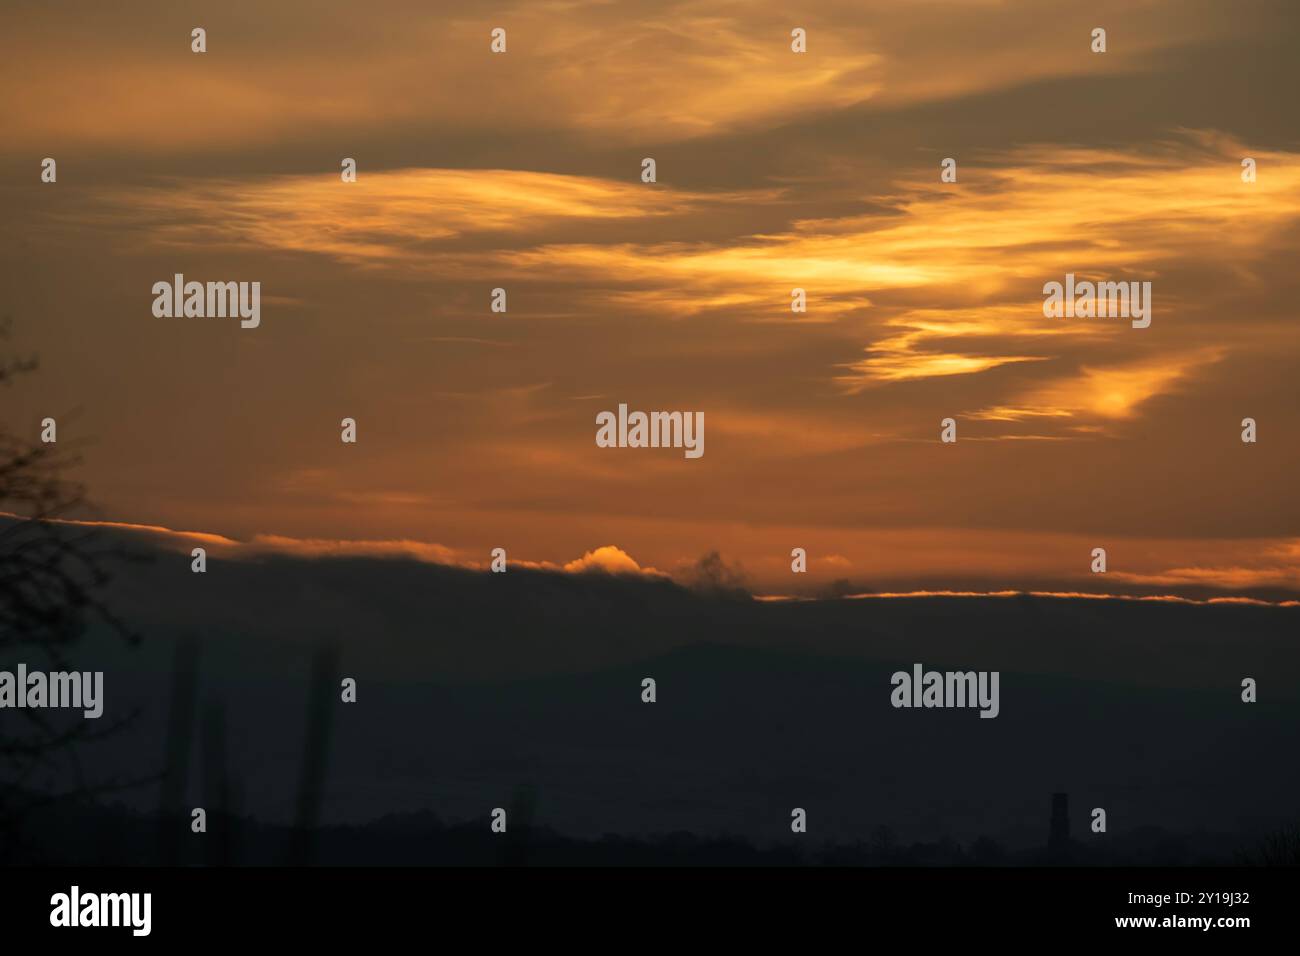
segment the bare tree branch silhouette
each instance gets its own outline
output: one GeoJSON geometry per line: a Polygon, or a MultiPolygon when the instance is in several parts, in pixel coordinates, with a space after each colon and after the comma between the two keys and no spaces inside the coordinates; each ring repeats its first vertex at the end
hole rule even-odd
{"type": "MultiPolygon", "coordinates": [[[[113,636],[134,645],[140,636],[114,615],[99,596],[110,579],[109,565],[120,559],[140,560],[139,556],[99,545],[93,530],[59,521],[87,504],[83,487],[65,477],[78,460],[52,444],[43,444],[11,432],[0,422],[0,510],[12,518],[0,523],[0,667],[7,669],[20,662],[45,670],[74,670],[71,652],[93,623],[102,623],[113,636]]],[[[111,720],[87,721],[82,716],[25,708],[0,722],[0,862],[40,858],[40,847],[24,827],[33,814],[62,801],[84,799],[133,786],[137,781],[89,780],[78,760],[78,747],[120,731],[135,715],[125,714],[111,720]],[[49,786],[55,778],[70,782],[49,786]]],[[[0,388],[11,387],[18,377],[37,370],[37,359],[0,356],[0,388]]],[[[0,320],[0,340],[7,339],[11,320],[0,320]]]]}

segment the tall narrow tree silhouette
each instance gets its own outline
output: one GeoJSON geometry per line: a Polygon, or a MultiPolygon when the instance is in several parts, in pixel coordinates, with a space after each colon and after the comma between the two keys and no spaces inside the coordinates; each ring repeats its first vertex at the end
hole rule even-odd
{"type": "Polygon", "coordinates": [[[321,807],[323,800],[333,710],[338,700],[339,676],[339,650],[333,643],[322,643],[317,648],[314,656],[309,694],[306,732],[296,818],[288,850],[288,865],[305,866],[316,862],[316,848],[321,807]]]}
{"type": "Polygon", "coordinates": [[[191,745],[196,708],[200,646],[191,635],[177,641],[172,672],[170,700],[160,793],[159,832],[160,838],[159,848],[160,860],[164,865],[179,865],[182,855],[182,839],[190,832],[189,817],[184,806],[192,753],[191,745]]]}

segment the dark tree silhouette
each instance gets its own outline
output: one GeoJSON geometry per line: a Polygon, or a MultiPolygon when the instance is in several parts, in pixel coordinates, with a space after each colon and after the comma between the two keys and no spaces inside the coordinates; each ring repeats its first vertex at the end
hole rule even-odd
{"type": "Polygon", "coordinates": [[[1245,863],[1269,866],[1300,866],[1300,824],[1290,824],[1281,827],[1265,835],[1258,843],[1252,852],[1246,853],[1245,863]]]}
{"type": "MultiPolygon", "coordinates": [[[[92,529],[58,520],[84,504],[83,488],[64,477],[77,460],[58,449],[58,444],[44,444],[11,431],[0,421],[0,669],[12,671],[20,661],[33,670],[75,670],[70,654],[92,622],[103,622],[115,637],[133,643],[139,637],[112,614],[98,596],[109,580],[108,564],[131,555],[98,546],[92,529]]],[[[24,828],[33,814],[59,801],[82,798],[124,786],[119,781],[88,781],[77,762],[78,746],[121,729],[131,715],[90,721],[75,713],[26,708],[4,712],[0,722],[0,863],[40,857],[38,840],[24,828]]],[[[0,356],[0,389],[11,388],[16,378],[36,370],[37,360],[0,356]]],[[[7,338],[9,321],[0,319],[0,344],[7,338]]]]}

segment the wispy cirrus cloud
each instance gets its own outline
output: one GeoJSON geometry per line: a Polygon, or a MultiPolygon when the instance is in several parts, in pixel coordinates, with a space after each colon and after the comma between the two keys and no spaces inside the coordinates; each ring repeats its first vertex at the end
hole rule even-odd
{"type": "Polygon", "coordinates": [[[1221,134],[1187,131],[1141,152],[1039,144],[983,160],[950,185],[904,176],[884,189],[873,213],[802,219],[785,186],[716,191],[650,186],[639,182],[501,169],[406,169],[368,173],[347,187],[325,176],[285,176],[125,187],[101,191],[77,215],[80,223],[121,229],[146,249],[251,248],[283,256],[312,255],[353,267],[418,280],[521,282],[564,290],[562,307],[575,316],[613,312],[745,326],[746,349],[778,351],[792,327],[829,328],[830,337],[848,344],[857,338],[861,355],[824,368],[823,376],[844,395],[895,384],[967,378],[1018,366],[1022,371],[959,412],[976,421],[1043,423],[1051,438],[1097,432],[1097,424],[1133,419],[1154,396],[1166,394],[1234,350],[1255,347],[1250,333],[1227,341],[1198,332],[1220,288],[1197,280],[1164,281],[1166,271],[1246,274],[1300,222],[1300,156],[1279,151],[1254,150],[1267,174],[1247,187],[1237,173],[1245,146],[1221,134]],[[1151,352],[1125,323],[1104,319],[1049,320],[1042,315],[1042,284],[1067,273],[1154,281],[1156,327],[1179,321],[1187,329],[1178,348],[1151,352]],[[788,210],[785,230],[746,233],[743,215],[726,234],[704,240],[638,240],[650,221],[662,235],[693,235],[725,209],[731,217],[758,203],[788,210]],[[806,289],[810,312],[793,316],[789,307],[792,287],[806,289]],[[598,225],[604,240],[576,242],[570,236],[598,225]]]}
{"type": "MultiPolygon", "coordinates": [[[[1167,259],[1201,258],[1217,263],[1250,256],[1300,219],[1300,157],[1292,153],[1254,151],[1269,173],[1246,189],[1237,175],[1242,145],[1205,136],[1189,136],[1153,155],[1052,146],[1024,147],[968,174],[979,188],[903,178],[882,196],[890,211],[828,219],[798,220],[793,203],[788,230],[692,241],[635,241],[645,218],[669,220],[684,236],[712,218],[719,208],[783,201],[781,187],[701,191],[590,177],[498,169],[407,169],[371,172],[345,188],[329,175],[271,177],[255,180],[184,181],[103,190],[78,215],[78,221],[136,230],[140,240],[159,246],[251,245],[283,253],[311,252],[356,265],[385,266],[417,276],[461,270],[622,287],[622,304],[635,307],[635,288],[647,290],[649,305],[698,308],[701,296],[719,308],[750,306],[788,314],[790,285],[805,286],[823,312],[861,306],[867,294],[923,288],[945,303],[928,311],[937,320],[941,308],[966,308],[955,334],[972,333],[971,302],[998,299],[1041,305],[1041,278],[1104,268],[1148,276],[1167,259]],[[601,243],[556,240],[568,222],[624,221],[601,243]],[[486,235],[466,248],[439,246],[439,240],[486,235]]],[[[934,322],[913,326],[925,335],[944,332],[934,322]]],[[[1022,335],[1041,332],[1021,322],[1022,335]]]]}
{"type": "Polygon", "coordinates": [[[347,0],[289,2],[259,8],[257,17],[191,0],[172,4],[143,31],[130,17],[110,16],[97,4],[75,2],[56,8],[14,4],[0,12],[0,35],[23,35],[0,67],[14,77],[40,76],[31,94],[16,98],[6,125],[6,144],[62,143],[111,149],[145,148],[172,153],[224,148],[239,136],[278,144],[400,125],[485,132],[500,128],[570,132],[623,142],[688,140],[872,102],[888,108],[955,98],[1051,78],[1088,76],[1102,67],[1086,55],[1089,29],[1103,19],[1117,37],[1104,66],[1124,74],[1151,70],[1151,58],[1194,42],[1243,31],[1242,19],[1211,7],[1185,17],[1174,0],[1138,5],[1105,0],[1086,15],[1055,3],[1050,17],[1033,0],[940,0],[869,8],[840,0],[795,14],[771,0],[647,3],[506,1],[483,13],[455,3],[393,0],[379,17],[357,18],[347,0]],[[209,33],[209,52],[198,58],[189,52],[189,30],[200,21],[209,33]],[[509,31],[508,54],[489,53],[490,30],[500,25],[509,31]],[[808,30],[807,54],[790,52],[792,27],[808,30]]]}
{"type": "Polygon", "coordinates": [[[1015,404],[980,409],[967,414],[970,418],[991,421],[1016,421],[1039,418],[1127,419],[1136,416],[1145,402],[1185,384],[1201,369],[1222,359],[1226,351],[1220,348],[1208,348],[1193,352],[1165,354],[1137,363],[1123,363],[1103,368],[1084,368],[1078,373],[1037,387],[1019,398],[1015,404]]]}
{"type": "Polygon", "coordinates": [[[482,271],[499,262],[520,236],[534,241],[567,224],[617,220],[638,223],[647,218],[683,216],[724,204],[755,201],[755,194],[700,193],[669,189],[648,189],[639,183],[517,170],[420,168],[362,172],[355,184],[341,184],[337,175],[275,176],[252,180],[170,180],[147,186],[125,186],[98,193],[74,216],[79,223],[126,230],[138,242],[153,248],[186,249],[256,248],[282,254],[310,253],[360,268],[384,269],[418,276],[467,267],[482,271]],[[463,240],[488,235],[496,241],[479,239],[477,251],[447,246],[446,240],[463,240]]]}

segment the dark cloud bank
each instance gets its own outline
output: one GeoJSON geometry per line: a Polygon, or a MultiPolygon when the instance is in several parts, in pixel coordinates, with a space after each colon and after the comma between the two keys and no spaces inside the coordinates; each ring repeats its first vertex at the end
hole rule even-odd
{"type": "MultiPolygon", "coordinates": [[[[756,847],[949,840],[1025,853],[1045,844],[1050,793],[1070,793],[1072,833],[1084,852],[1138,860],[1138,845],[1159,844],[1156,862],[1224,859],[1299,816],[1300,770],[1288,754],[1300,728],[1300,657],[1293,642],[1298,609],[1032,598],[941,598],[762,603],[730,588],[703,594],[663,580],[513,570],[497,575],[402,560],[275,558],[210,564],[206,575],[191,574],[187,554],[157,553],[150,562],[122,567],[108,595],[111,606],[144,635],[137,648],[91,633],[74,654],[79,668],[105,670],[107,716],[140,712],[130,730],[81,748],[80,773],[144,778],[164,771],[177,641],[198,642],[194,727],[183,736],[190,769],[178,784],[184,807],[225,805],[241,815],[255,861],[295,817],[302,777],[314,661],[321,647],[335,648],[320,799],[322,824],[414,826],[432,819],[466,825],[446,832],[445,860],[458,838],[476,847],[493,807],[515,807],[549,833],[571,838],[736,835],[756,847]],[[932,668],[1001,671],[1001,716],[979,720],[976,710],[907,710],[890,707],[890,674],[918,662],[932,668]],[[796,839],[788,827],[794,806],[808,810],[809,836],[796,839]],[[1108,810],[1109,834],[1088,833],[1092,807],[1108,810]],[[337,678],[357,679],[357,703],[339,702],[337,678]],[[1259,703],[1240,701],[1240,679],[1259,681],[1259,703]],[[657,680],[658,702],[641,703],[642,678],[657,680]]],[[[158,782],[108,796],[120,833],[150,824],[160,803],[158,782]]],[[[52,818],[67,833],[105,831],[99,810],[52,818]]],[[[117,861],[125,850],[106,834],[100,852],[117,861]]],[[[337,830],[325,842],[347,860],[346,841],[337,830]]]]}

